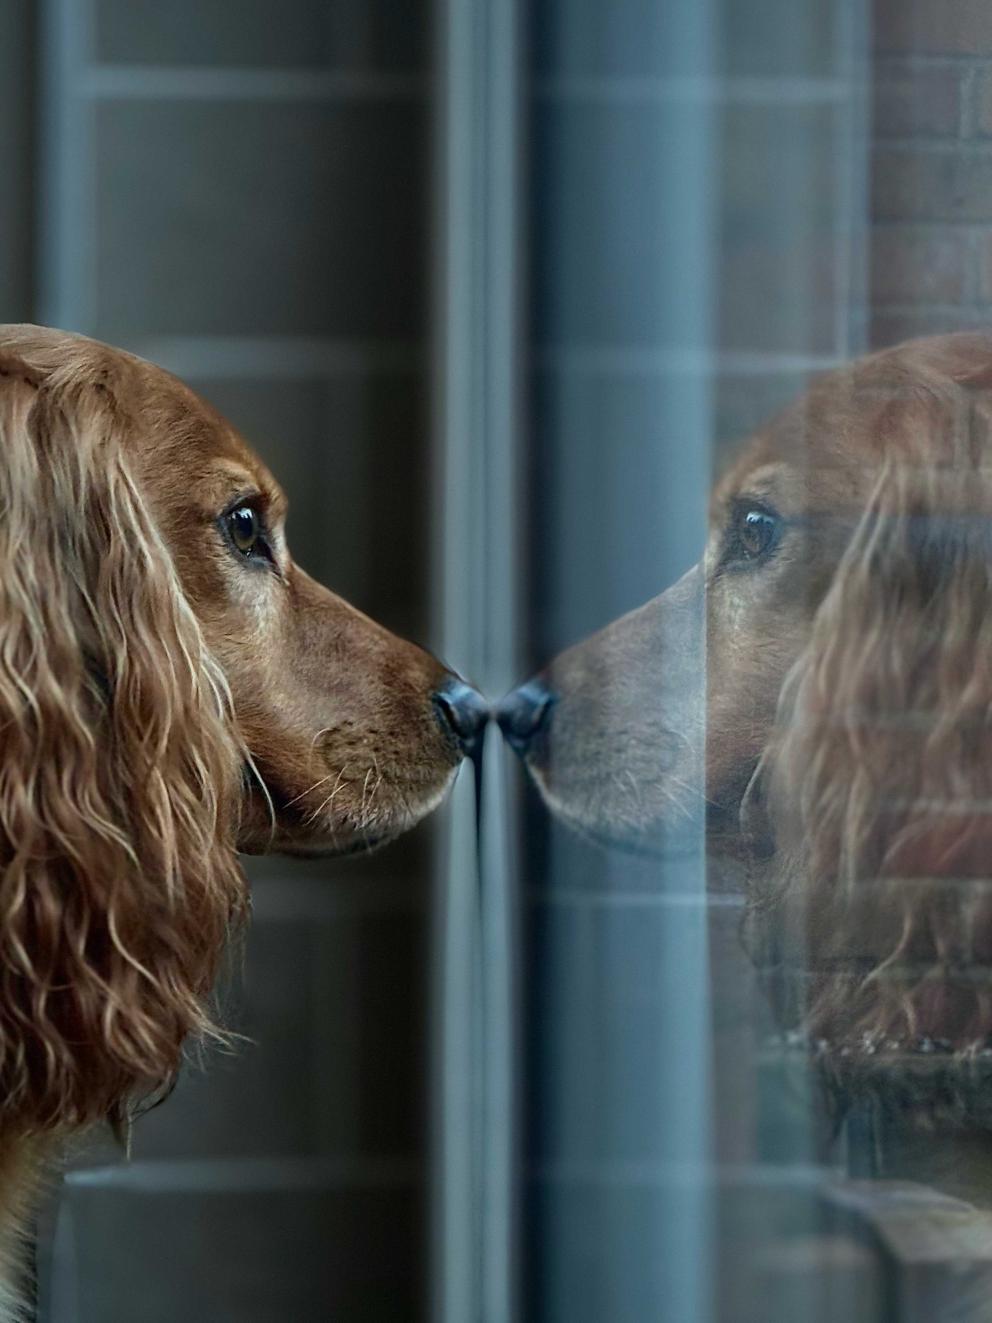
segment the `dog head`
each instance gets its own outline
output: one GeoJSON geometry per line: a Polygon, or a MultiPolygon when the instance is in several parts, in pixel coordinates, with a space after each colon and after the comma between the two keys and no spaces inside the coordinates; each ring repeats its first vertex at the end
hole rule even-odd
{"type": "Polygon", "coordinates": [[[235,850],[344,853],[383,842],[416,823],[437,804],[486,718],[481,698],[422,650],[395,637],[307,576],[292,560],[285,536],[286,499],[274,479],[228,423],[172,376],[134,357],[79,337],[31,327],[7,327],[0,334],[0,853],[0,1112],[36,1126],[76,1124],[114,1109],[128,1092],[169,1078],[187,1032],[211,1030],[204,1004],[229,927],[246,906],[235,850]]]}
{"type": "Polygon", "coordinates": [[[745,858],[751,870],[752,939],[763,961],[796,970],[780,990],[782,1017],[825,1040],[858,1051],[925,1040],[975,1047],[992,1029],[986,996],[971,974],[987,960],[990,863],[992,651],[992,338],[966,334],[916,342],[863,359],[816,382],[805,397],[752,437],[714,489],[705,559],[668,592],[564,653],[500,705],[499,719],[553,811],[581,830],[622,846],[669,849],[685,820],[705,814],[709,849],[745,858]]]}

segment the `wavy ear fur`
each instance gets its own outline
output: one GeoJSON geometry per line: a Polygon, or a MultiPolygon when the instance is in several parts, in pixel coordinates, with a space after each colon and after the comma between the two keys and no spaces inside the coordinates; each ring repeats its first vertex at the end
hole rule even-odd
{"type": "Polygon", "coordinates": [[[0,1127],[8,1135],[77,1126],[105,1116],[121,1121],[132,1097],[160,1089],[175,1074],[186,1035],[215,1033],[205,1003],[230,924],[245,908],[243,882],[233,849],[241,756],[223,676],[209,655],[169,556],[137,489],[121,442],[126,424],[109,389],[65,371],[40,378],[9,358],[0,364],[0,1127]]]}
{"type": "Polygon", "coordinates": [[[890,466],[884,471],[813,622],[809,643],[784,688],[776,733],[764,761],[770,810],[776,833],[776,866],[757,891],[750,924],[786,1022],[801,1025],[834,1060],[917,1052],[974,1056],[992,1037],[992,583],[992,521],[980,502],[990,480],[973,463],[944,468],[890,466]]]}

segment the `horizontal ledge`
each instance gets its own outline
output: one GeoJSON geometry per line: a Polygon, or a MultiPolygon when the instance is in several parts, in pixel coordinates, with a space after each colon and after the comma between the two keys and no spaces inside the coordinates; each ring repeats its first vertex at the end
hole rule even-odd
{"type": "Polygon", "coordinates": [[[913,156],[924,157],[953,156],[969,163],[981,162],[988,163],[992,158],[992,137],[974,138],[894,135],[890,136],[879,136],[873,140],[873,149],[876,155],[884,153],[890,156],[913,156]]]}
{"type": "Polygon", "coordinates": [[[85,99],[97,101],[136,100],[236,100],[243,99],[277,101],[378,101],[419,99],[426,96],[429,81],[421,74],[395,74],[314,70],[283,70],[240,68],[199,68],[153,65],[96,65],[82,69],[68,89],[85,99]]]}
{"type": "Polygon", "coordinates": [[[776,78],[703,76],[693,77],[589,77],[547,76],[538,78],[534,85],[534,96],[542,101],[618,106],[667,106],[685,104],[796,106],[841,105],[851,99],[852,81],[836,78],[776,78]]]}
{"type": "Polygon", "coordinates": [[[633,1188],[656,1187],[660,1192],[676,1188],[712,1190],[737,1187],[746,1190],[777,1189],[814,1192],[827,1188],[837,1179],[833,1168],[793,1163],[787,1167],[768,1165],[743,1166],[710,1162],[621,1161],[609,1159],[573,1159],[545,1162],[528,1166],[523,1174],[528,1181],[551,1186],[588,1186],[594,1188],[633,1188]]]}
{"type": "MultiPolygon", "coordinates": [[[[347,339],[282,335],[245,336],[152,334],[115,337],[122,346],[191,379],[238,377],[247,374],[271,378],[306,378],[328,373],[372,371],[424,371],[432,361],[428,342],[347,339]]],[[[720,373],[747,376],[773,373],[800,374],[828,371],[850,360],[843,354],[806,354],[783,351],[737,351],[661,349],[586,343],[573,345],[543,344],[532,348],[526,360],[538,371],[598,372],[628,374],[666,372],[696,376],[720,373]]],[[[87,327],[86,333],[100,335],[100,328],[87,327]]]]}
{"type": "Polygon", "coordinates": [[[612,893],[605,887],[601,890],[553,887],[546,890],[534,889],[526,891],[526,900],[530,907],[600,908],[606,910],[645,909],[663,911],[673,909],[699,909],[705,911],[720,909],[742,909],[747,902],[743,894],[724,892],[708,892],[701,886],[698,892],[654,891],[612,893]]]}
{"type": "Polygon", "coordinates": [[[931,71],[962,71],[970,69],[987,69],[989,52],[964,53],[927,51],[878,47],[872,52],[872,62],[876,71],[885,75],[902,72],[911,73],[931,71]]]}
{"type": "MultiPolygon", "coordinates": [[[[310,69],[233,68],[120,64],[89,66],[81,70],[74,85],[80,96],[95,100],[198,99],[353,100],[405,99],[426,97],[430,87],[429,78],[422,73],[402,74],[310,69]]],[[[538,78],[533,85],[533,95],[538,101],[586,102],[590,104],[664,106],[676,104],[787,105],[843,105],[851,98],[852,82],[841,78],[675,77],[584,77],[552,76],[538,78]]]]}
{"type": "Polygon", "coordinates": [[[414,1160],[297,1157],[282,1159],[171,1159],[144,1161],[72,1171],[65,1175],[66,1189],[113,1189],[131,1193],[216,1192],[269,1192],[346,1187],[376,1188],[414,1184],[425,1176],[421,1164],[414,1160]]]}
{"type": "Polygon", "coordinates": [[[684,373],[689,376],[723,373],[747,376],[778,372],[802,374],[829,370],[849,361],[845,354],[801,354],[772,350],[755,352],[627,347],[599,344],[573,345],[544,345],[533,349],[533,362],[538,369],[583,372],[651,373],[660,372],[684,373]]]}

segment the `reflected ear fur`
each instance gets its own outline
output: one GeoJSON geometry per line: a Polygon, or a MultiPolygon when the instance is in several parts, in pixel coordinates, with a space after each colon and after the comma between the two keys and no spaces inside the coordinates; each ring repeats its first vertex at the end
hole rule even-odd
{"type": "Polygon", "coordinates": [[[784,686],[775,732],[765,756],[769,810],[776,836],[776,862],[756,887],[749,927],[765,962],[777,969],[779,1012],[820,1041],[856,1052],[900,1049],[919,1039],[939,1040],[960,1050],[972,1049],[992,1034],[992,999],[975,969],[988,965],[992,944],[992,543],[989,518],[974,503],[984,484],[966,470],[889,466],[882,475],[813,623],[808,644],[784,686]]]}

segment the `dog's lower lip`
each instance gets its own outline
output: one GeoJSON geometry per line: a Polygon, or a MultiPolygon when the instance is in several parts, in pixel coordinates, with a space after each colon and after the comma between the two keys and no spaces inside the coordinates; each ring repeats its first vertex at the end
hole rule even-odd
{"type": "Polygon", "coordinates": [[[373,849],[391,839],[391,832],[384,831],[373,835],[364,835],[355,841],[342,852],[345,854],[354,854],[373,849]]]}

